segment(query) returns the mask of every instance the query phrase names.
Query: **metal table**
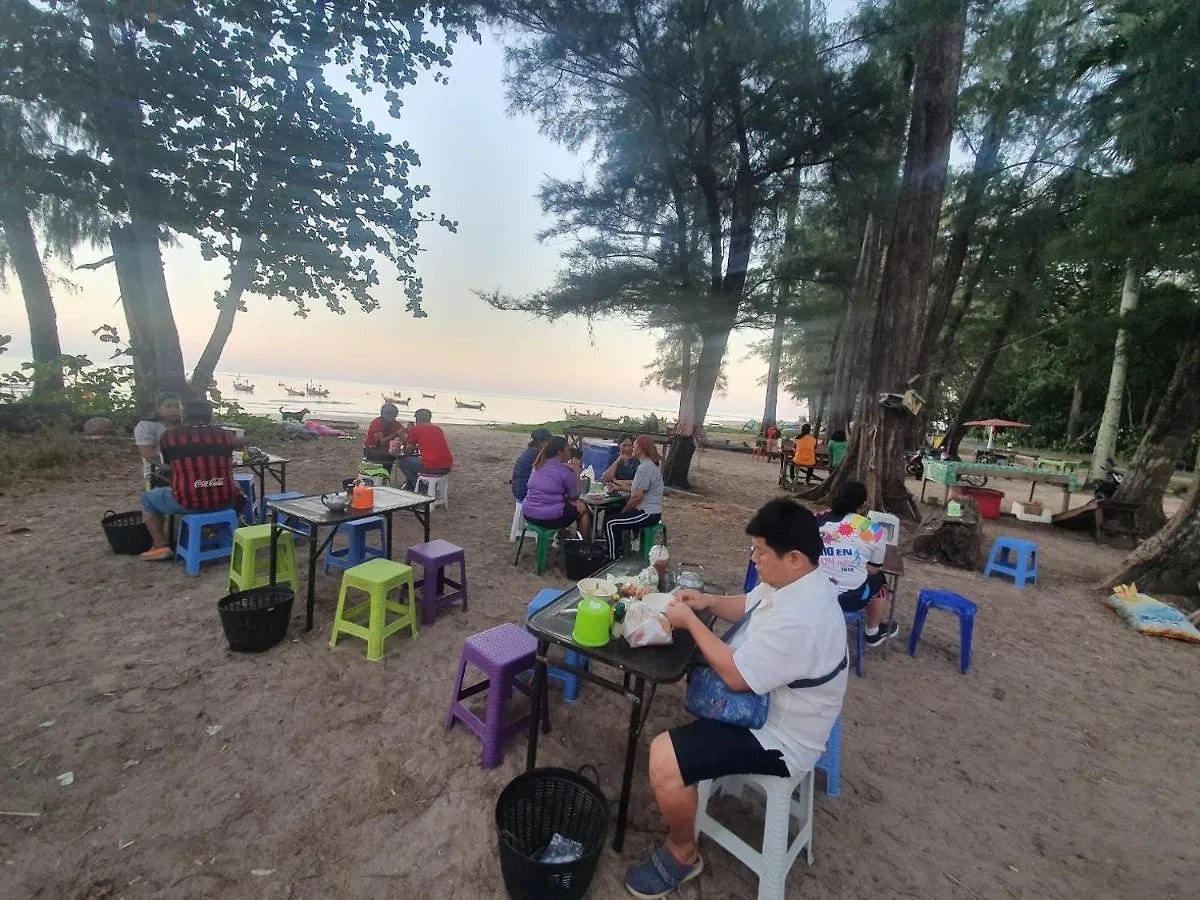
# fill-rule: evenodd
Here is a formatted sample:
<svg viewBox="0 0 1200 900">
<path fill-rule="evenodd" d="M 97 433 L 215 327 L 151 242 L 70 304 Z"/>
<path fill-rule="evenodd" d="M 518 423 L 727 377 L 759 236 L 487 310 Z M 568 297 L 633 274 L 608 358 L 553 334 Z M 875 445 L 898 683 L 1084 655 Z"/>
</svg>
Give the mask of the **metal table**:
<svg viewBox="0 0 1200 900">
<path fill-rule="evenodd" d="M 618 493 L 599 500 L 589 499 L 586 495 L 580 494 L 580 500 L 591 510 L 592 516 L 591 533 L 588 537 L 590 541 L 595 541 L 597 533 L 600 529 L 602 513 L 606 513 L 611 508 L 618 508 L 628 500 L 629 494 Z"/>
<path fill-rule="evenodd" d="M 254 461 L 247 460 L 240 464 L 236 464 L 234 468 L 248 468 L 258 477 L 260 502 L 266 495 L 266 479 L 268 472 L 278 486 L 280 492 L 286 492 L 286 472 L 289 459 L 270 454 L 266 454 L 264 458 L 259 458 Z"/>
<path fill-rule="evenodd" d="M 534 710 L 540 709 L 546 686 L 548 663 L 569 671 L 598 686 L 629 698 L 631 705 L 625 760 L 613 847 L 618 853 L 622 849 L 639 734 L 645 722 L 656 685 L 676 682 L 683 678 L 696 652 L 695 641 L 687 631 L 675 631 L 673 645 L 660 647 L 632 648 L 622 639 L 613 639 L 603 647 L 583 647 L 573 642 L 574 612 L 563 612 L 579 599 L 578 589 L 572 588 L 531 617 L 525 625 L 538 641 L 532 701 Z M 548 657 L 551 643 L 572 650 L 590 661 L 590 668 L 585 670 Z M 633 574 L 641 569 L 641 560 L 620 559 L 596 573 L 598 578 L 606 574 Z M 536 767 L 539 715 L 530 718 L 527 754 L 527 770 Z M 621 682 L 595 674 L 598 663 L 619 670 L 622 676 Z M 721 593 L 721 589 L 705 584 L 705 593 Z M 701 615 L 709 626 L 715 617 L 706 613 Z M 647 682 L 651 684 L 650 699 L 644 695 Z"/>
<path fill-rule="evenodd" d="M 353 521 L 379 515 L 386 519 L 386 557 L 392 559 L 393 515 L 396 511 L 409 510 L 423 527 L 424 542 L 430 541 L 430 507 L 434 497 L 388 487 L 374 487 L 374 506 L 369 510 L 349 510 L 336 513 L 325 506 L 318 495 L 289 500 L 269 501 L 268 506 L 271 513 L 270 584 L 274 584 L 277 576 L 277 548 L 279 532 L 286 530 L 303 537 L 305 532 L 279 522 L 281 516 L 292 518 L 308 525 L 309 552 L 307 598 L 305 631 L 311 630 L 313 626 L 316 575 L 318 557 L 329 547 L 337 532 L 338 526 Z M 319 531 L 322 526 L 330 527 L 329 535 L 322 542 L 318 541 Z"/>
</svg>

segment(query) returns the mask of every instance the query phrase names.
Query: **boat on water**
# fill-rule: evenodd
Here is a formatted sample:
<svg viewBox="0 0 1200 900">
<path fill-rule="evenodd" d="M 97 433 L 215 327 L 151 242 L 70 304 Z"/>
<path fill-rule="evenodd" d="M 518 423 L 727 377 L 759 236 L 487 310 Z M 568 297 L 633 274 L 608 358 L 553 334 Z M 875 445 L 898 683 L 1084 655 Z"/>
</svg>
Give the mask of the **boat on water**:
<svg viewBox="0 0 1200 900">
<path fill-rule="evenodd" d="M 313 397 L 328 397 L 330 392 L 321 386 L 308 383 L 306 386 L 306 395 Z"/>
<path fill-rule="evenodd" d="M 604 415 L 603 410 L 596 412 L 591 411 L 590 409 L 582 411 L 577 409 L 570 409 L 564 408 L 564 414 L 567 419 L 603 419 Z"/>
<path fill-rule="evenodd" d="M 289 397 L 306 397 L 306 392 L 302 389 L 295 389 L 281 382 L 280 383 L 280 387 L 282 387 Z"/>
<path fill-rule="evenodd" d="M 247 393 L 253 393 L 255 389 L 255 385 L 241 376 L 238 376 L 233 379 L 232 385 L 234 390 L 237 391 Z"/>
<path fill-rule="evenodd" d="M 456 408 L 478 410 L 483 410 L 486 408 L 484 401 L 472 402 L 463 401 L 455 397 L 455 402 Z"/>
<path fill-rule="evenodd" d="M 407 398 L 391 397 L 385 394 L 381 394 L 383 402 L 406 407 L 410 405 L 411 397 Z"/>
<path fill-rule="evenodd" d="M 426 399 L 436 399 L 437 395 L 428 393 L 422 393 L 421 396 Z"/>
</svg>

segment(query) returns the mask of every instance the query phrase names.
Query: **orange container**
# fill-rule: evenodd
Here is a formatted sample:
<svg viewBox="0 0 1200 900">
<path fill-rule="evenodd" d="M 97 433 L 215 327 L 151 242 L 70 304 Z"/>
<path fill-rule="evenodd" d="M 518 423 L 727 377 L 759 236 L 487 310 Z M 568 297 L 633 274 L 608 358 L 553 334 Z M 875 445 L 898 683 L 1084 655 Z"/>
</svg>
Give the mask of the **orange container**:
<svg viewBox="0 0 1200 900">
<path fill-rule="evenodd" d="M 350 508 L 360 511 L 370 510 L 374 507 L 373 487 L 363 483 L 358 483 L 353 488 Z"/>
</svg>

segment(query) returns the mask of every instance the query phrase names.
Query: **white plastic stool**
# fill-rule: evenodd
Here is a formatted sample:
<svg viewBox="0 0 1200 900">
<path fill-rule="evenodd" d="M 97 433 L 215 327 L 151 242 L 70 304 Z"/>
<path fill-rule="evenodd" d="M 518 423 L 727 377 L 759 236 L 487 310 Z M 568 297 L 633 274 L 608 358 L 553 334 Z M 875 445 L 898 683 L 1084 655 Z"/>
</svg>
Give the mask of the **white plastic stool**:
<svg viewBox="0 0 1200 900">
<path fill-rule="evenodd" d="M 756 775 L 740 775 L 699 782 L 699 805 L 696 823 L 696 835 L 706 834 L 757 874 L 759 878 L 758 900 L 784 900 L 787 875 L 797 856 L 804 850 L 809 864 L 813 862 L 812 835 L 814 772 L 810 770 L 800 775 L 788 778 Z M 766 797 L 762 852 L 757 851 L 708 813 L 708 803 L 715 791 L 740 798 L 744 786 L 752 787 Z M 788 843 L 789 819 L 795 817 L 798 823 L 797 835 Z"/>
<path fill-rule="evenodd" d="M 415 492 L 427 496 L 434 497 L 434 502 L 430 506 L 430 510 L 435 509 L 440 505 L 448 508 L 448 475 L 433 475 L 419 474 L 415 487 Z"/>
<path fill-rule="evenodd" d="M 871 510 L 867 512 L 867 517 L 873 522 L 882 526 L 888 531 L 887 543 L 894 546 L 898 546 L 900 535 L 900 521 L 897 516 L 883 512 Z"/>
<path fill-rule="evenodd" d="M 521 503 L 519 501 L 515 503 L 514 515 L 510 532 L 510 543 L 516 542 L 524 529 L 525 523 L 522 513 Z M 526 542 L 531 540 L 535 542 L 538 540 L 538 534 L 533 531 L 526 531 L 525 536 Z M 552 542 L 552 546 L 557 546 L 558 540 L 556 535 Z"/>
</svg>

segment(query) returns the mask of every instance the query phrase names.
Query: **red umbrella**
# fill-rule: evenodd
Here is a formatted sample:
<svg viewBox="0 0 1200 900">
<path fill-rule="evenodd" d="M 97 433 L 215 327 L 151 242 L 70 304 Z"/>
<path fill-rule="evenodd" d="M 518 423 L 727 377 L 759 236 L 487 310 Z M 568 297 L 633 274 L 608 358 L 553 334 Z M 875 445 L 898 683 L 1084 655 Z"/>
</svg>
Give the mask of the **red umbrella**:
<svg viewBox="0 0 1200 900">
<path fill-rule="evenodd" d="M 986 419 L 966 422 L 964 425 L 969 426 L 976 426 L 994 428 L 1025 428 L 1032 427 L 1028 424 L 1014 421 L 999 419 Z"/>
</svg>

